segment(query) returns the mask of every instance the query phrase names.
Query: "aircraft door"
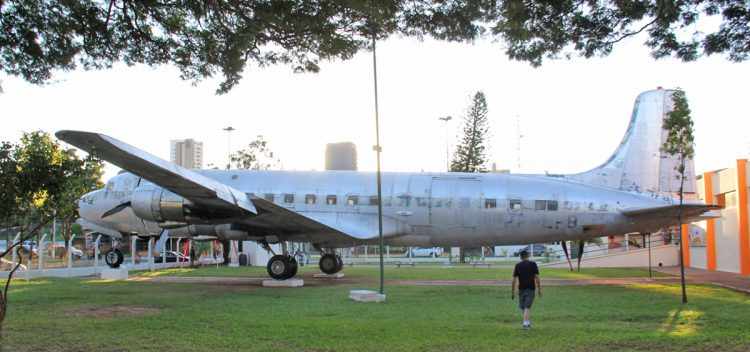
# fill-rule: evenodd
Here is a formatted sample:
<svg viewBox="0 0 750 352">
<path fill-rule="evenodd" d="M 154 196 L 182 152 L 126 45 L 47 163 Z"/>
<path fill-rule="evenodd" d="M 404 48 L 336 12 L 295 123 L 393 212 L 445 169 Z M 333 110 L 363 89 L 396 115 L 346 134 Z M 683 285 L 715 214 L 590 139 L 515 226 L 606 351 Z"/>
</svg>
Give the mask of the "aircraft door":
<svg viewBox="0 0 750 352">
<path fill-rule="evenodd" d="M 456 178 L 442 177 L 432 177 L 431 187 L 429 221 L 433 226 L 448 227 L 455 227 L 458 223 L 456 217 L 456 210 L 454 202 L 456 182 Z"/>
<path fill-rule="evenodd" d="M 413 213 L 409 222 L 413 226 L 429 226 L 429 208 L 430 204 L 429 204 L 431 189 L 431 178 L 428 176 L 411 176 L 409 182 L 409 189 L 410 193 L 413 197 L 412 202 L 412 207 Z"/>
<path fill-rule="evenodd" d="M 455 200 L 456 204 L 458 221 L 461 226 L 475 228 L 479 225 L 479 215 L 481 195 L 481 179 L 474 177 L 459 177 L 456 184 Z"/>
</svg>

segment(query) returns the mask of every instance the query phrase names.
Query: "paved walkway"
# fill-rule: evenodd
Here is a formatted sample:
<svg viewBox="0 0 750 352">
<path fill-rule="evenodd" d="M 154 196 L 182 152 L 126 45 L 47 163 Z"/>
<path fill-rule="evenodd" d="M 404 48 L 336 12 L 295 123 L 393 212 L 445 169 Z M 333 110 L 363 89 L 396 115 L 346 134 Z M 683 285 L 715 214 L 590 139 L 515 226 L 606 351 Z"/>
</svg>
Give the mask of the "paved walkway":
<svg viewBox="0 0 750 352">
<path fill-rule="evenodd" d="M 750 276 L 743 276 L 739 274 L 726 272 L 714 271 L 709 271 L 701 269 L 691 268 L 686 268 L 685 271 L 686 275 L 686 279 L 693 283 L 711 284 L 738 291 L 750 294 Z M 663 267 L 661 268 L 655 268 L 655 270 L 666 274 L 673 275 L 679 279 L 680 273 L 680 267 Z"/>
<path fill-rule="evenodd" d="M 644 278 L 638 277 L 636 278 L 605 278 L 583 279 L 542 279 L 543 286 L 576 286 L 599 285 L 626 285 L 656 283 L 678 283 L 680 278 L 672 277 Z M 180 277 L 163 276 L 159 277 L 134 277 L 129 280 L 161 283 L 195 283 L 227 285 L 259 285 L 267 277 Z M 386 280 L 387 284 L 413 286 L 511 286 L 511 280 Z M 347 278 L 341 279 L 319 279 L 306 277 L 306 283 L 359 283 L 371 280 L 360 278 L 353 280 Z"/>
<path fill-rule="evenodd" d="M 648 278 L 644 277 L 624 278 L 561 279 L 542 279 L 543 286 L 575 286 L 598 285 L 632 285 L 637 284 L 660 283 L 670 284 L 679 283 L 679 267 L 662 267 L 655 270 L 672 276 Z M 713 272 L 700 269 L 686 268 L 686 279 L 689 284 L 710 284 L 750 294 L 750 277 L 733 273 L 721 272 Z M 259 285 L 268 277 L 172 277 L 168 276 L 154 277 L 147 277 L 137 276 L 129 280 L 136 281 L 142 281 L 176 283 L 197 283 L 227 285 Z M 511 280 L 387 280 L 388 284 L 415 286 L 511 286 Z M 354 279 L 346 277 L 342 279 L 318 279 L 310 277 L 305 277 L 306 283 L 317 285 L 329 283 L 348 284 L 365 282 L 369 279 L 358 278 Z"/>
</svg>

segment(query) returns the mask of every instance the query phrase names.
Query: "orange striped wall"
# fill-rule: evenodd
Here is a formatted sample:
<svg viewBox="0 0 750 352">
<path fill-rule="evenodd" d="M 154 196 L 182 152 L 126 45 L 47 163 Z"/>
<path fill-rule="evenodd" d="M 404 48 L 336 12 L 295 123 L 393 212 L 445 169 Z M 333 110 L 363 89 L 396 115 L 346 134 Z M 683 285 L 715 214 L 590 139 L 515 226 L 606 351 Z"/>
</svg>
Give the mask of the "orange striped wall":
<svg viewBox="0 0 750 352">
<path fill-rule="evenodd" d="M 712 271 L 716 271 L 716 244 L 715 223 L 715 219 L 708 219 L 706 222 L 706 265 L 708 270 Z M 713 189 L 713 172 L 706 172 L 703 176 L 705 195 L 705 204 L 715 204 Z"/>
<path fill-rule="evenodd" d="M 684 266 L 686 267 L 690 266 L 690 251 L 689 244 L 690 240 L 689 235 L 688 224 L 682 224 L 681 229 L 681 234 L 680 238 L 681 242 Z"/>
<path fill-rule="evenodd" d="M 739 231 L 740 267 L 740 273 L 743 275 L 750 275 L 750 232 L 748 226 L 748 194 L 747 181 L 747 159 L 739 159 L 737 162 L 737 189 L 738 193 Z"/>
</svg>

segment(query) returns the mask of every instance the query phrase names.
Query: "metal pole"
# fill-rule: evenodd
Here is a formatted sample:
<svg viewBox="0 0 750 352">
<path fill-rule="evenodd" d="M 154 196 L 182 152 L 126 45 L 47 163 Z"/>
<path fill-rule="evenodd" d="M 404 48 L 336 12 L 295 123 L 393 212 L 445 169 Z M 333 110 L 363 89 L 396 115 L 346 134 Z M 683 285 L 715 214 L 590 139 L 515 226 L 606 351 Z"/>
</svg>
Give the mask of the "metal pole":
<svg viewBox="0 0 750 352">
<path fill-rule="evenodd" d="M 377 165 L 376 179 L 377 185 L 378 207 L 379 253 L 380 279 L 380 294 L 384 294 L 384 265 L 383 250 L 384 246 L 383 231 L 382 199 L 381 158 L 382 149 L 380 144 L 379 127 L 378 91 L 377 78 L 376 44 L 376 34 L 373 26 L 372 39 L 372 45 L 373 71 L 374 93 L 375 119 L 376 144 L 375 146 Z"/>
<path fill-rule="evenodd" d="M 440 120 L 444 122 L 445 132 L 445 143 L 446 163 L 446 171 L 450 173 L 449 142 L 449 135 L 448 122 L 453 118 L 450 116 L 447 116 L 438 118 Z"/>
<path fill-rule="evenodd" d="M 55 258 L 55 248 L 56 228 L 56 211 L 54 211 L 53 214 L 52 234 L 52 258 Z"/>
<path fill-rule="evenodd" d="M 648 239 L 645 238 L 647 238 L 645 234 L 644 235 L 644 243 L 645 241 L 648 249 L 648 259 L 649 277 L 651 278 L 653 277 L 652 270 L 651 244 L 651 233 L 648 233 Z"/>
</svg>

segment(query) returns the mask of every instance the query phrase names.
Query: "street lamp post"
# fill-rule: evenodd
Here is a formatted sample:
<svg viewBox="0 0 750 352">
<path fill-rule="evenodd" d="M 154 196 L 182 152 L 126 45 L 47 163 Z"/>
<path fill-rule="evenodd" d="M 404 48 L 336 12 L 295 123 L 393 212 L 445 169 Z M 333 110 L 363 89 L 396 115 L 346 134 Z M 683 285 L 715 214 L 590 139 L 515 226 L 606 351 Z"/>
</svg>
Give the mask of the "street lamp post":
<svg viewBox="0 0 750 352">
<path fill-rule="evenodd" d="M 382 198 L 381 156 L 382 150 L 380 143 L 379 118 L 379 109 L 377 73 L 376 33 L 373 29 L 372 36 L 372 49 L 373 71 L 375 120 L 375 131 L 376 143 L 373 148 L 376 153 L 376 179 L 377 187 L 378 211 L 379 267 L 380 275 L 379 292 L 382 296 L 384 293 L 384 254 L 383 221 Z"/>
<path fill-rule="evenodd" d="M 236 130 L 236 129 L 231 126 L 222 129 L 227 132 L 227 142 L 228 140 L 227 155 L 228 159 L 226 169 L 229 170 L 231 166 L 231 133 Z"/>
<path fill-rule="evenodd" d="M 451 116 L 447 116 L 443 117 L 439 117 L 438 119 L 444 122 L 445 130 L 445 144 L 446 164 L 446 171 L 450 171 L 449 152 L 449 141 L 448 122 L 453 119 L 452 118 Z"/>
</svg>

